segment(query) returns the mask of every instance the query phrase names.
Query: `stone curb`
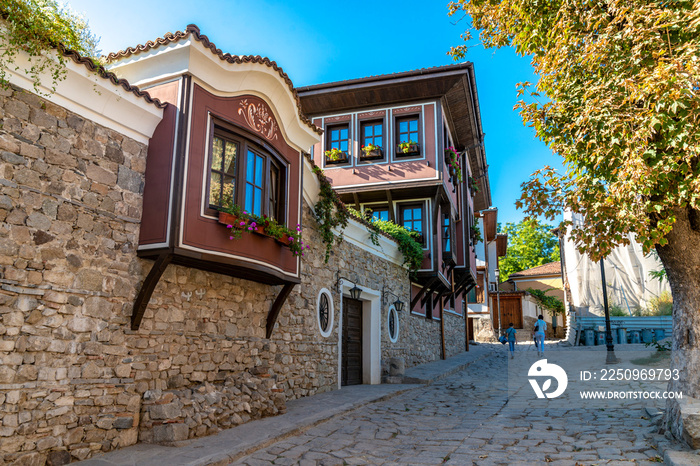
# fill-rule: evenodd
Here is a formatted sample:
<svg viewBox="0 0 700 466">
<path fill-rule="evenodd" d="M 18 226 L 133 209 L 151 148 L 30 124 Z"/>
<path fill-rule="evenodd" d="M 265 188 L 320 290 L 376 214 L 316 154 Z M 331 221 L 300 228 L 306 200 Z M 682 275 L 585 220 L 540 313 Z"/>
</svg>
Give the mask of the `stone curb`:
<svg viewBox="0 0 700 466">
<path fill-rule="evenodd" d="M 137 444 L 77 463 L 86 466 L 128 466 L 162 464 L 188 466 L 227 465 L 279 441 L 302 433 L 323 423 L 370 404 L 377 403 L 426 386 L 452 375 L 489 356 L 492 352 L 487 349 L 481 354 L 463 353 L 446 360 L 409 368 L 402 384 L 361 385 L 323 393 L 304 398 L 293 400 L 288 403 L 288 412 L 283 415 L 256 420 L 211 436 L 181 442 L 181 446 L 172 447 L 149 444 Z M 470 359 L 455 364 L 454 358 Z"/>
</svg>

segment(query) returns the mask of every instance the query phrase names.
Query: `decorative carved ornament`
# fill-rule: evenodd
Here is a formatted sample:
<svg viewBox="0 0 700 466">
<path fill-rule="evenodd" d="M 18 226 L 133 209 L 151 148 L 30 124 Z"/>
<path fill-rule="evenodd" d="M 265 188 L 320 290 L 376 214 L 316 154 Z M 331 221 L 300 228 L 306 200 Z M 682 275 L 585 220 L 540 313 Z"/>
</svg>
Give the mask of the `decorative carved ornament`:
<svg viewBox="0 0 700 466">
<path fill-rule="evenodd" d="M 339 116 L 326 118 L 325 121 L 327 123 L 335 122 L 339 122 L 350 121 L 350 115 L 345 115 L 343 116 Z"/>
<path fill-rule="evenodd" d="M 383 117 L 387 114 L 386 113 L 385 111 L 372 111 L 374 112 L 369 112 L 358 114 L 359 119 L 360 118 L 375 117 L 379 116 Z"/>
<path fill-rule="evenodd" d="M 397 109 L 392 112 L 395 114 L 401 114 L 406 113 L 417 112 L 421 110 L 421 107 L 417 106 L 413 107 L 409 107 L 405 108 Z"/>
<path fill-rule="evenodd" d="M 277 139 L 277 123 L 268 111 L 267 107 L 262 103 L 255 103 L 249 102 L 246 98 L 240 102 L 240 106 L 238 113 L 243 116 L 250 127 L 257 132 L 260 133 L 269 140 Z"/>
</svg>

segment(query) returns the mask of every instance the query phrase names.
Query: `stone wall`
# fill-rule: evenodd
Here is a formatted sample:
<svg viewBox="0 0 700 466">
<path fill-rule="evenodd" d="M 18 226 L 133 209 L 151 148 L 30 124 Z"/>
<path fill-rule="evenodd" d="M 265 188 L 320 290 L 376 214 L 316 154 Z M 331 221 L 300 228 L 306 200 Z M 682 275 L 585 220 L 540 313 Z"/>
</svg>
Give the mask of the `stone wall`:
<svg viewBox="0 0 700 466">
<path fill-rule="evenodd" d="M 39 463 L 53 450 L 65 450 L 69 444 L 74 458 L 84 458 L 96 451 L 136 443 L 141 398 L 134 380 L 136 370 L 129 361 L 124 328 L 128 328 L 126 316 L 144 265 L 135 257 L 146 147 L 111 130 L 106 129 L 26 92 L 15 88 L 0 92 L 0 184 L 0 405 L 2 448 L 0 460 L 12 461 L 21 456 Z"/>
<path fill-rule="evenodd" d="M 407 270 L 348 241 L 334 247 L 328 264 L 324 263 L 325 245 L 321 242 L 308 206 L 304 205 L 304 240 L 312 246 L 302 261 L 302 280 L 283 306 L 271 339 L 265 339 L 266 316 L 280 288 L 170 264 L 154 291 L 138 332 L 129 329 L 135 295 L 153 263 L 136 256 L 147 147 L 16 88 L 0 92 L 0 410 L 0 462 L 43 463 L 48 457 L 56 464 L 143 441 L 169 443 L 205 435 L 257 418 L 285 412 L 285 401 L 338 388 L 340 296 L 335 287 L 339 273 L 373 290 L 389 289 L 408 303 L 409 285 Z M 409 366 L 440 358 L 440 323 L 401 312 L 399 341 L 391 344 L 386 333 L 386 308 L 382 306 L 382 358 L 403 356 Z M 334 304 L 334 327 L 329 338 L 321 336 L 316 317 L 317 296 L 322 287 L 331 291 Z M 460 324 L 450 338 L 448 356 L 458 349 Z"/>
<path fill-rule="evenodd" d="M 389 340 L 385 312 L 382 316 L 382 360 L 385 361 L 390 358 L 404 358 L 405 368 L 440 359 L 441 355 L 440 330 L 440 322 L 436 320 L 429 320 L 422 316 L 409 313 L 405 311 L 399 314 L 400 323 L 398 340 L 394 344 Z"/>
<path fill-rule="evenodd" d="M 473 326 L 475 341 L 480 342 L 497 342 L 496 332 L 493 327 L 493 323 L 491 317 L 486 317 L 482 316 L 473 319 Z"/>
<path fill-rule="evenodd" d="M 446 357 L 454 356 L 463 352 L 466 350 L 466 332 L 465 319 L 463 316 L 450 312 L 444 312 L 445 324 L 445 343 Z"/>
</svg>

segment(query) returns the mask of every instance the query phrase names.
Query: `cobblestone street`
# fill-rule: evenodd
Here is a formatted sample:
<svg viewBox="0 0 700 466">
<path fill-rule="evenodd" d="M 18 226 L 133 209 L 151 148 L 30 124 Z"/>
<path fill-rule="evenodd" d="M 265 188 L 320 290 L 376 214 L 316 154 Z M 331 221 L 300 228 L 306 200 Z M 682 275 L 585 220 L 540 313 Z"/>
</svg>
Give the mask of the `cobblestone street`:
<svg viewBox="0 0 700 466">
<path fill-rule="evenodd" d="M 657 464 L 663 461 L 647 439 L 653 429 L 643 408 L 654 405 L 649 400 L 616 401 L 616 405 L 604 407 L 598 403 L 565 403 L 553 408 L 508 397 L 508 358 L 504 347 L 493 345 L 486 357 L 474 363 L 465 370 L 424 388 L 416 389 L 382 402 L 374 403 L 324 422 L 299 435 L 287 438 L 234 463 L 249 465 L 286 465 L 433 464 L 476 465 L 523 464 L 582 465 L 603 464 L 646 465 Z M 538 359 L 534 350 L 526 345 L 519 345 L 520 351 L 512 362 L 528 367 Z M 605 352 L 582 347 L 581 351 L 604 358 Z M 523 381 L 532 398 L 530 386 Z M 542 404 L 552 401 L 534 399 Z"/>
</svg>

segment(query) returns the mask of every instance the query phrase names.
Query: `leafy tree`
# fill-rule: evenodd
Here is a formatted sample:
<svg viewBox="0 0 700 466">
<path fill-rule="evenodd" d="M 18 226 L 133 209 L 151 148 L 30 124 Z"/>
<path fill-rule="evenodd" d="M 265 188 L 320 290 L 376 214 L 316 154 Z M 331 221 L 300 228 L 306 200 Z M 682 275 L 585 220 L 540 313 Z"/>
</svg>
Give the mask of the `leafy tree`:
<svg viewBox="0 0 700 466">
<path fill-rule="evenodd" d="M 98 53 L 96 49 L 98 40 L 90 31 L 86 21 L 54 0 L 0 0 L 0 16 L 4 21 L 0 23 L 2 30 L 2 46 L 0 50 L 0 86 L 5 87 L 9 86 L 7 69 L 16 69 L 20 67 L 16 62 L 19 53 L 24 52 L 30 57 L 29 67 L 23 70 L 33 80 L 35 92 L 39 93 L 40 75 L 46 72 L 51 76 L 53 91 L 58 82 L 65 77 L 65 60 L 62 53 L 45 53 L 55 48 L 62 52 L 67 49 L 75 51 L 86 57 L 95 57 Z"/>
<path fill-rule="evenodd" d="M 508 237 L 507 255 L 499 261 L 500 276 L 502 281 L 506 281 L 511 274 L 544 264 L 560 260 L 559 241 L 550 231 L 552 227 L 540 224 L 537 220 L 524 220 L 518 223 L 507 223 L 503 231 Z"/>
<path fill-rule="evenodd" d="M 682 391 L 685 396 L 700 397 L 700 352 L 694 351 L 700 344 L 700 242 L 700 0 L 653 1 L 649 0 L 597 0 L 590 2 L 554 0 L 460 0 L 449 5 L 451 14 L 461 12 L 468 15 L 486 47 L 513 46 L 519 55 L 529 55 L 539 80 L 534 87 L 524 82 L 518 93 L 530 92 L 530 99 L 517 104 L 523 119 L 549 147 L 564 158 L 565 174 L 545 166 L 524 184 L 519 204 L 530 214 L 555 218 L 565 207 L 584 216 L 584 224 L 573 227 L 572 236 L 593 261 L 605 256 L 616 246 L 627 244 L 626 233 L 634 233 L 647 252 L 655 248 L 666 269 L 674 303 L 674 367 L 680 370 L 681 380 L 672 382 L 670 389 Z M 464 56 L 466 44 L 451 49 L 456 58 Z M 675 401 L 667 412 L 667 420 L 672 420 L 678 409 Z M 469 31 L 463 37 L 470 40 Z"/>
</svg>

